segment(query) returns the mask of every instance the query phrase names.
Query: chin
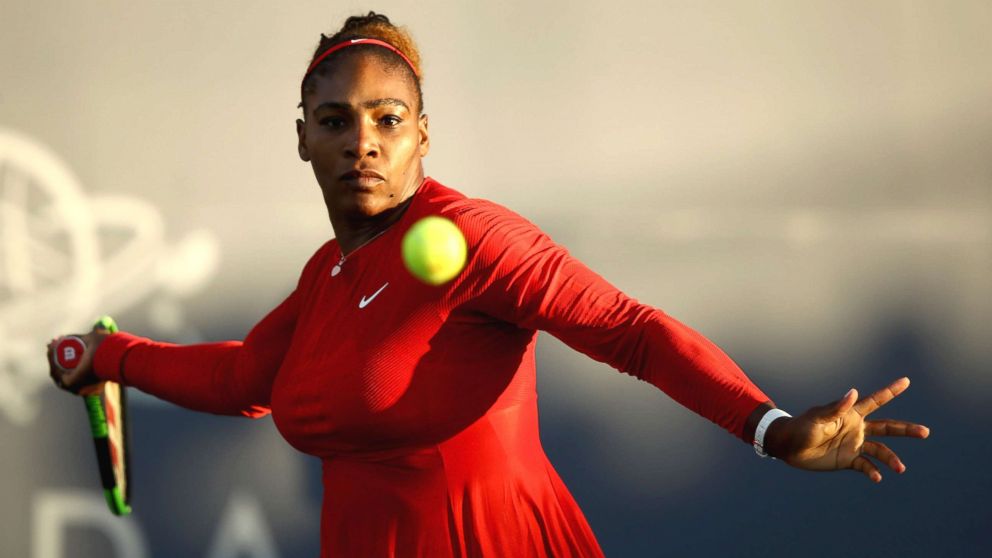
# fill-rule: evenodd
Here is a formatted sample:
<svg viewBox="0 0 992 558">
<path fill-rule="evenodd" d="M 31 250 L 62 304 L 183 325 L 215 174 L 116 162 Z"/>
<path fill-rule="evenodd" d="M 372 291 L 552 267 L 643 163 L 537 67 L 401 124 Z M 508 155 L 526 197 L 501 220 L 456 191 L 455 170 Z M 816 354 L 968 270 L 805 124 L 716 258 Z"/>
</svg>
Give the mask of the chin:
<svg viewBox="0 0 992 558">
<path fill-rule="evenodd" d="M 352 213 L 358 216 L 373 217 L 387 209 L 389 205 L 387 200 L 383 200 L 378 196 L 374 194 L 369 194 L 359 193 L 353 197 L 349 205 Z"/>
</svg>

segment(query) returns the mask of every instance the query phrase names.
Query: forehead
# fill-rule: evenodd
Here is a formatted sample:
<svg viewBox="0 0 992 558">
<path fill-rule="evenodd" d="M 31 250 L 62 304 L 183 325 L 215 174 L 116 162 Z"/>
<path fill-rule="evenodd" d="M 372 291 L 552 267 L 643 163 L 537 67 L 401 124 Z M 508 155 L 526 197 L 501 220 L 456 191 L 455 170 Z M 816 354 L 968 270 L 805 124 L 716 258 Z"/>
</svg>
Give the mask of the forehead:
<svg viewBox="0 0 992 558">
<path fill-rule="evenodd" d="M 411 108 L 417 106 L 415 85 L 402 68 L 388 62 L 383 61 L 380 57 L 363 53 L 341 53 L 340 57 L 330 61 L 322 72 L 313 74 L 304 93 L 307 106 L 314 107 L 324 103 L 345 103 L 355 106 L 377 99 L 392 98 L 403 100 Z"/>
</svg>

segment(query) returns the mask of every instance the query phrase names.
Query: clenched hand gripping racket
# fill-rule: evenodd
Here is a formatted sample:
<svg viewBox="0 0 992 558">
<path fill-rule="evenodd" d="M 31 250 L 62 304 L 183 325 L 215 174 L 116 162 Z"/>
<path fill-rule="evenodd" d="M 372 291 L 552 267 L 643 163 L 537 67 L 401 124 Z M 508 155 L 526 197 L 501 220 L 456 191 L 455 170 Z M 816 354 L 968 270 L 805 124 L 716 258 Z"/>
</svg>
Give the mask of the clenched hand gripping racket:
<svg viewBox="0 0 992 558">
<path fill-rule="evenodd" d="M 128 427 L 125 388 L 116 382 L 107 381 L 85 390 L 84 400 L 95 445 L 98 466 L 106 500 L 111 512 L 119 517 L 131 513 L 130 499 L 130 485 Z M 60 339 L 55 349 L 54 356 L 56 364 L 65 370 L 71 370 L 77 366 L 86 346 L 79 337 L 68 336 Z M 116 323 L 108 316 L 102 316 L 95 325 L 114 333 L 118 331 Z"/>
</svg>

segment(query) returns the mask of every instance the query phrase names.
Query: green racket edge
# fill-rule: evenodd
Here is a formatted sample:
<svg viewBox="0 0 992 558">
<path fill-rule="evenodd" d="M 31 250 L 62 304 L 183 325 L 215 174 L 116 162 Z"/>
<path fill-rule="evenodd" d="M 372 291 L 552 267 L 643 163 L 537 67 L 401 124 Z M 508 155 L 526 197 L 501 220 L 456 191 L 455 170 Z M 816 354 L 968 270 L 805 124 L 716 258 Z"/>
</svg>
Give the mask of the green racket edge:
<svg viewBox="0 0 992 558">
<path fill-rule="evenodd" d="M 110 510 L 114 515 L 121 516 L 130 514 L 132 510 L 125 500 L 119 486 L 117 486 L 114 478 L 112 464 L 104 457 L 109 453 L 108 449 L 109 441 L 105 410 L 100 395 L 89 395 L 84 397 L 89 422 L 97 453 L 101 479 L 104 490 L 104 495 Z M 95 326 L 101 327 L 112 333 L 117 333 L 119 329 L 115 321 L 109 316 L 102 316 L 96 321 Z"/>
</svg>

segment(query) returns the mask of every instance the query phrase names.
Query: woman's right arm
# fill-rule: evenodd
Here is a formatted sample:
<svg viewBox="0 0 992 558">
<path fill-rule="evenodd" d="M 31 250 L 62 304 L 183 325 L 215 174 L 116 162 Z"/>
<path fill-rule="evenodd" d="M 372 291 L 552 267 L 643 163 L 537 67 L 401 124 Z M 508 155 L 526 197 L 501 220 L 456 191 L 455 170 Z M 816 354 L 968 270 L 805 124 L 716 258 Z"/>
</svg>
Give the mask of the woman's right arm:
<svg viewBox="0 0 992 558">
<path fill-rule="evenodd" d="M 223 415 L 242 415 L 255 418 L 267 415 L 272 384 L 291 342 L 296 322 L 300 295 L 297 289 L 253 328 L 244 341 L 233 341 L 184 345 L 157 342 L 126 333 L 118 333 L 107 336 L 99 344 L 93 357 L 93 371 L 98 379 L 119 382 L 189 409 Z"/>
<path fill-rule="evenodd" d="M 163 343 L 125 333 L 110 334 L 105 330 L 96 329 L 81 336 L 88 348 L 73 371 L 63 371 L 54 364 L 53 353 L 54 339 L 49 345 L 48 353 L 51 377 L 60 388 L 75 393 L 85 394 L 94 384 L 108 380 L 134 387 L 155 396 L 193 410 L 228 415 L 242 415 L 256 418 L 268 414 L 272 385 L 291 343 L 301 308 L 318 271 L 326 262 L 331 244 L 330 240 L 316 252 L 306 264 L 294 291 L 251 330 L 245 340 L 187 345 Z"/>
</svg>

